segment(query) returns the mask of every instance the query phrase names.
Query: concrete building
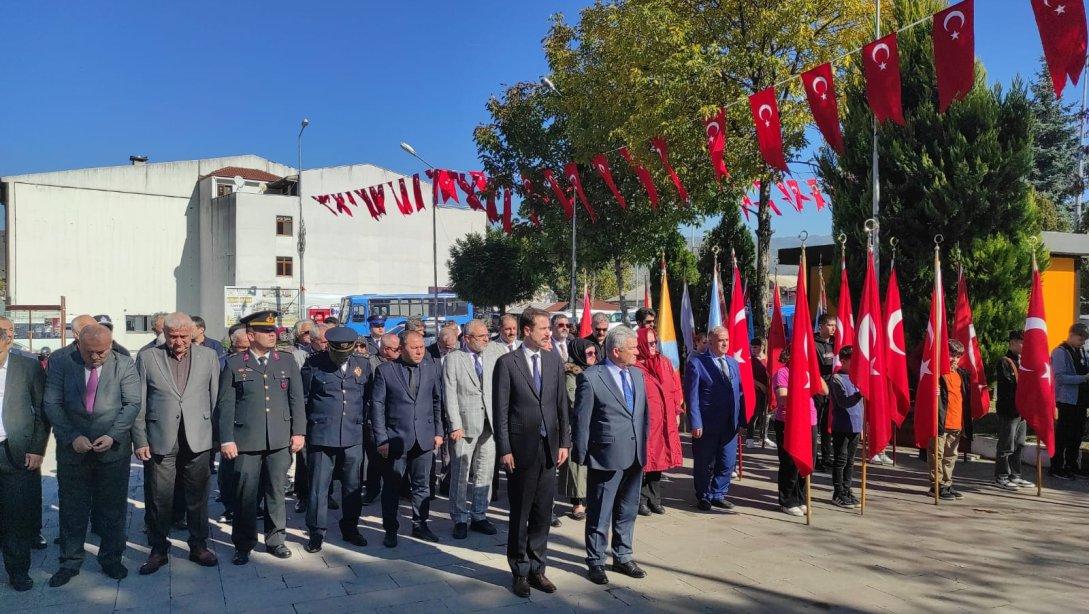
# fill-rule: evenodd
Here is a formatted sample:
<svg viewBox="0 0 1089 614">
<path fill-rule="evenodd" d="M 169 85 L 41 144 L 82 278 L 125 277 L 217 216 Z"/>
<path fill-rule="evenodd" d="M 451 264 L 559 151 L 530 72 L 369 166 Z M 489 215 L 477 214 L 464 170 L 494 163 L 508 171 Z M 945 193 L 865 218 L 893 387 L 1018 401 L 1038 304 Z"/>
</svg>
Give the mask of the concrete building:
<svg viewBox="0 0 1089 614">
<path fill-rule="evenodd" d="M 6 305 L 55 304 L 65 295 L 69 317 L 77 313 L 108 314 L 113 319 L 118 342 L 135 349 L 150 340 L 148 316 L 154 312 L 178 310 L 205 317 L 209 335 L 218 338 L 225 333 L 224 287 L 230 286 L 299 289 L 298 243 L 299 219 L 296 169 L 253 155 L 242 156 L 150 164 L 135 156 L 131 165 L 7 176 L 0 179 L 0 202 L 5 205 L 4 249 L 0 269 L 5 272 Z M 341 295 L 361 293 L 426 292 L 432 285 L 431 211 L 402 216 L 387 194 L 387 216 L 374 221 L 362 207 L 339 217 L 310 197 L 399 180 L 402 175 L 368 164 L 305 170 L 302 174 L 302 211 L 306 229 L 305 274 L 307 305 L 337 304 Z M 447 285 L 446 261 L 453 241 L 485 227 L 485 214 L 455 207 L 438 208 L 439 285 Z M 424 198 L 430 210 L 431 185 L 424 185 Z"/>
</svg>

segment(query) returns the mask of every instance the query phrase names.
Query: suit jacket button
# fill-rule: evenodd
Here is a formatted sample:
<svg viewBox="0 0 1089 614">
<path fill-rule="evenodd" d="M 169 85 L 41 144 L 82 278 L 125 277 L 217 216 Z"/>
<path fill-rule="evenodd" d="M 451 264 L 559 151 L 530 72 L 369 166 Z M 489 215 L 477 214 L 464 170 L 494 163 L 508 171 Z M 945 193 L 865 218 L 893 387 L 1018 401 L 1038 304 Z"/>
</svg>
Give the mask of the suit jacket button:
<svg viewBox="0 0 1089 614">
<path fill-rule="evenodd" d="M 270 399 L 270 397 L 266 396 L 266 401 L 269 401 Z"/>
</svg>

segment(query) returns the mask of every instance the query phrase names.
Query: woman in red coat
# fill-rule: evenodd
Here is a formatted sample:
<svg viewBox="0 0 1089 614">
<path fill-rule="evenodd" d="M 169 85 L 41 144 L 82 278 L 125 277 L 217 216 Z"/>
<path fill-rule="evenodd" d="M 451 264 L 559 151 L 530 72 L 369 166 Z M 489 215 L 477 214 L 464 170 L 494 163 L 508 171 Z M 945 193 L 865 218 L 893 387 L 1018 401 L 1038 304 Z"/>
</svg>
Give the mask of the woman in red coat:
<svg viewBox="0 0 1089 614">
<path fill-rule="evenodd" d="M 679 420 L 683 410 L 683 395 L 679 378 L 669 359 L 659 353 L 656 332 L 650 327 L 638 330 L 638 344 L 639 356 L 636 364 L 643 371 L 648 405 L 649 421 L 646 461 L 639 513 L 644 516 L 653 513 L 664 514 L 665 510 L 661 503 L 661 493 L 660 482 L 663 471 L 683 465 L 683 456 L 679 433 Z"/>
</svg>

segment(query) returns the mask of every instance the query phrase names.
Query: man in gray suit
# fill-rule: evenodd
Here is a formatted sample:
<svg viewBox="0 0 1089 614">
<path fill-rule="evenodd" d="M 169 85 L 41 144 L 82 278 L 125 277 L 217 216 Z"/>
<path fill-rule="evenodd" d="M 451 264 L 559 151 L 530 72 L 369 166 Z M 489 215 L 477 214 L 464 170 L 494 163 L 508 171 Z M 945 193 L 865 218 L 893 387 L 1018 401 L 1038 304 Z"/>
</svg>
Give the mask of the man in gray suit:
<svg viewBox="0 0 1089 614">
<path fill-rule="evenodd" d="M 14 324 L 7 318 L 0 316 L 0 382 L 4 383 L 0 391 L 0 503 L 0 539 L 5 567 L 12 587 L 19 592 L 30 590 L 34 585 L 29 575 L 31 549 L 37 542 L 42 511 L 41 466 L 50 429 L 42 410 L 45 374 L 37 360 L 10 351 L 14 336 Z"/>
<path fill-rule="evenodd" d="M 171 313 L 164 320 L 165 344 L 140 350 L 135 364 L 141 381 L 141 408 L 133 427 L 134 454 L 148 466 L 146 487 L 149 519 L 148 541 L 151 551 L 148 560 L 138 569 L 141 576 L 153 573 L 169 562 L 169 532 L 172 525 L 176 480 L 182 480 L 189 536 L 190 560 L 204 566 L 216 566 L 216 556 L 207 548 L 208 526 L 208 484 L 210 477 L 209 459 L 213 438 L 212 413 L 218 393 L 218 356 L 215 350 L 193 343 L 195 324 L 185 313 Z"/>
<path fill-rule="evenodd" d="M 78 350 L 50 360 L 43 405 L 56 437 L 57 476 L 60 499 L 60 568 L 49 581 L 51 587 L 63 586 L 78 574 L 83 561 L 87 524 L 92 515 L 100 537 L 98 559 L 106 575 L 119 581 L 129 573 L 121 562 L 126 543 L 125 518 L 129 477 L 129 460 L 132 453 L 131 430 L 140 408 L 140 380 L 132 359 L 112 350 L 112 332 L 98 323 L 83 327 L 79 337 Z"/>
<path fill-rule="evenodd" d="M 489 343 L 487 326 L 483 320 L 475 319 L 467 323 L 463 336 L 467 349 L 447 353 L 443 365 L 443 381 L 445 389 L 445 414 L 449 439 L 453 442 L 450 469 L 450 498 L 455 539 L 465 539 L 469 529 L 488 535 L 496 535 L 497 529 L 486 517 L 495 465 L 495 440 L 491 423 L 492 377 L 496 361 L 505 351 L 501 346 Z"/>
<path fill-rule="evenodd" d="M 573 459 L 588 468 L 587 485 L 587 514 L 585 537 L 590 580 L 598 584 L 606 584 L 605 563 L 609 529 L 612 524 L 613 570 L 634 578 L 643 578 L 646 574 L 633 560 L 634 526 L 637 515 L 649 425 L 646 396 L 642 372 L 632 368 L 638 355 L 636 333 L 626 326 L 618 326 L 607 334 L 604 345 L 607 358 L 604 364 L 591 366 L 578 377 L 575 404 Z"/>
</svg>

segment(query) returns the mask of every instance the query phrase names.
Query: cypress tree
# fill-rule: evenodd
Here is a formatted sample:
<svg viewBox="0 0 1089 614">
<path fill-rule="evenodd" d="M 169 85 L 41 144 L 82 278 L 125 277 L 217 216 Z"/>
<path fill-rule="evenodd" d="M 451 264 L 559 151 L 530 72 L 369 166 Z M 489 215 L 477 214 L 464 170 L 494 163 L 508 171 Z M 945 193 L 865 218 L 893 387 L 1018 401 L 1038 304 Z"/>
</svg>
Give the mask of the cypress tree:
<svg viewBox="0 0 1089 614">
<path fill-rule="evenodd" d="M 1043 230 L 1069 230 L 1074 220 L 1074 207 L 1076 195 L 1081 188 L 1078 174 L 1079 136 L 1078 115 L 1073 104 L 1055 98 L 1050 75 L 1042 58 L 1040 67 L 1030 87 L 1032 116 L 1035 121 L 1034 130 L 1034 162 L 1030 179 L 1038 194 L 1048 200 L 1059 212 L 1059 218 L 1044 217 L 1041 221 Z"/>
</svg>

